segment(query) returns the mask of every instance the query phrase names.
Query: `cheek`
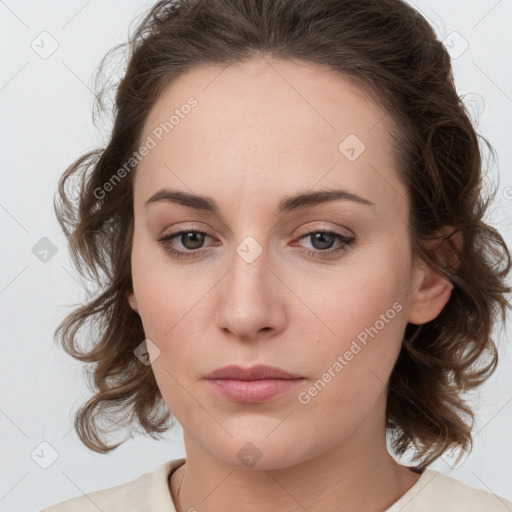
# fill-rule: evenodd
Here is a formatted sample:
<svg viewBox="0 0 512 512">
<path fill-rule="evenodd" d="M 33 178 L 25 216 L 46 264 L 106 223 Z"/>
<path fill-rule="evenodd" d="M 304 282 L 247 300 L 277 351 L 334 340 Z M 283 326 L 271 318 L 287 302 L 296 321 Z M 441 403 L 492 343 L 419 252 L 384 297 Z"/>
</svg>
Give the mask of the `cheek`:
<svg viewBox="0 0 512 512">
<path fill-rule="evenodd" d="M 386 405 L 383 396 L 386 392 L 388 380 L 400 350 L 404 327 L 406 323 L 404 309 L 398 300 L 393 302 L 392 297 L 380 296 L 381 300 L 348 302 L 343 304 L 339 304 L 337 317 L 332 316 L 332 324 L 338 335 L 320 339 L 315 347 L 311 347 L 308 361 L 314 361 L 310 380 L 297 397 L 298 409 L 304 421 L 313 429 L 321 421 L 324 432 L 335 432 L 342 437 L 349 434 L 365 418 L 369 416 L 379 401 L 379 407 Z"/>
<path fill-rule="evenodd" d="M 170 337 L 177 327 L 187 323 L 180 320 L 201 301 L 202 289 L 192 276 L 184 277 L 182 272 L 170 263 L 163 249 L 158 244 L 141 235 L 134 237 L 134 243 L 131 257 L 133 289 L 136 297 L 139 312 L 147 338 L 154 339 L 157 345 L 164 344 L 165 340 Z"/>
<path fill-rule="evenodd" d="M 394 340 L 405 325 L 404 314 L 407 295 L 406 280 L 406 262 L 398 260 L 394 263 L 375 265 L 365 262 L 339 272 L 339 275 L 330 276 L 330 282 L 313 294 L 314 286 L 309 286 L 307 291 L 308 305 L 322 321 L 324 325 L 322 332 L 327 335 L 328 343 L 332 348 L 347 349 L 353 339 L 358 339 L 363 343 L 371 339 Z M 305 288 L 302 293 L 307 293 Z"/>
<path fill-rule="evenodd" d="M 325 287 L 320 294 L 310 295 L 311 307 L 330 330 L 323 329 L 324 336 L 318 336 L 318 323 L 315 332 L 311 331 L 308 339 L 319 340 L 309 349 L 311 361 L 315 361 L 315 378 L 319 380 L 318 387 L 323 398 L 319 400 L 332 405 L 343 403 L 348 407 L 357 403 L 362 407 L 365 400 L 369 403 L 376 398 L 385 386 L 400 350 L 407 321 L 406 315 L 407 283 L 407 257 L 390 254 L 387 260 L 380 254 L 380 265 L 370 265 L 368 261 L 349 272 L 343 273 L 343 278 L 333 278 L 329 287 Z M 310 391 L 314 396 L 315 390 Z"/>
</svg>

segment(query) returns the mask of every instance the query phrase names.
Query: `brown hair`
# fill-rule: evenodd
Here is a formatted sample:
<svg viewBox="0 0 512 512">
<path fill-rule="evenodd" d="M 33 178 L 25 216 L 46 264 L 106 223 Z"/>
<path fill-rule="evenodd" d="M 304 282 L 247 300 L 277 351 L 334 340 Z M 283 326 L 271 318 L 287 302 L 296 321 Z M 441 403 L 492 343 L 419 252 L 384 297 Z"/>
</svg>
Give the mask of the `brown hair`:
<svg viewBox="0 0 512 512">
<path fill-rule="evenodd" d="M 82 442 L 91 449 L 104 454 L 123 443 L 107 445 L 102 437 L 109 431 L 97 422 L 106 419 L 114 429 L 133 425 L 134 419 L 152 437 L 167 430 L 172 416 L 163 401 L 151 368 L 142 364 L 133 353 L 145 337 L 140 318 L 130 307 L 126 297 L 132 290 L 130 256 L 133 231 L 133 170 L 105 195 L 96 193 L 129 159 L 138 148 L 143 125 L 160 92 L 176 77 L 200 64 L 228 65 L 262 55 L 286 59 L 297 59 L 335 71 L 362 88 L 383 105 L 398 127 L 393 134 L 398 171 L 409 192 L 411 211 L 408 228 L 413 256 L 419 256 L 454 285 L 449 301 L 437 318 L 421 326 L 407 324 L 402 347 L 389 381 L 386 426 L 392 435 L 392 446 L 399 456 L 413 446 L 417 471 L 425 468 L 455 442 L 469 451 L 474 414 L 461 395 L 483 383 L 495 369 L 499 356 L 491 335 L 499 312 L 504 323 L 509 304 L 503 295 L 511 290 L 504 281 L 511 267 L 510 254 L 501 234 L 482 220 L 496 190 L 485 197 L 478 136 L 454 85 L 450 57 L 430 25 L 419 13 L 401 0 L 185 0 L 158 2 L 144 15 L 127 42 L 114 48 L 104 58 L 97 73 L 101 72 L 109 55 L 121 48 L 129 48 L 128 68 L 116 88 L 114 125 L 107 145 L 84 154 L 65 171 L 59 183 L 59 203 L 55 200 L 56 215 L 69 241 L 72 258 L 81 274 L 92 276 L 102 292 L 67 316 L 55 331 L 65 351 L 78 360 L 95 364 L 90 386 L 95 393 L 77 412 L 74 425 Z M 431 241 L 447 242 L 458 258 L 457 268 L 447 268 Z M 92 346 L 82 351 L 77 345 L 78 331 L 89 321 L 96 329 Z M 462 245 L 454 244 L 451 236 L 438 235 L 444 226 L 452 226 L 462 237 Z M 76 199 L 65 188 L 70 177 L 79 178 Z M 96 106 L 105 111 L 103 99 L 107 87 L 98 93 Z M 493 154 L 493 147 L 481 136 Z"/>
</svg>

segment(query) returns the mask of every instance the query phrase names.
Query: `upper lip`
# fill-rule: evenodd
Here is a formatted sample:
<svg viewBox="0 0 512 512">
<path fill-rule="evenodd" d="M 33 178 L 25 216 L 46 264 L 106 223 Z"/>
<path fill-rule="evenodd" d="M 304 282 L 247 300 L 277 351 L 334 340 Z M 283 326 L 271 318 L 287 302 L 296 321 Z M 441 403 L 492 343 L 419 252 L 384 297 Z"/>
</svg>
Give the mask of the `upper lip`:
<svg viewBox="0 0 512 512">
<path fill-rule="evenodd" d="M 211 372 L 204 377 L 206 379 L 227 379 L 244 380 L 248 381 L 252 380 L 273 379 L 297 379 L 302 377 L 292 374 L 282 369 L 276 367 L 264 365 L 258 365 L 246 368 L 236 365 L 229 365 L 215 370 Z"/>
</svg>

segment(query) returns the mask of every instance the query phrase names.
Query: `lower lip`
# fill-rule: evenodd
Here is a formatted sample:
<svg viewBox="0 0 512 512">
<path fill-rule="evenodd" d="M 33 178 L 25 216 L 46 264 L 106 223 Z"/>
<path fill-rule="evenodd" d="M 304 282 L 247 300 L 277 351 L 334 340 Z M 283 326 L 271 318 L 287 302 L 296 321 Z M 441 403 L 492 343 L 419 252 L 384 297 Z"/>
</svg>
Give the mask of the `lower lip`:
<svg viewBox="0 0 512 512">
<path fill-rule="evenodd" d="M 262 403 L 291 390 L 305 379 L 270 379 L 247 381 L 228 379 L 207 380 L 214 391 L 236 402 L 253 403 Z"/>
</svg>

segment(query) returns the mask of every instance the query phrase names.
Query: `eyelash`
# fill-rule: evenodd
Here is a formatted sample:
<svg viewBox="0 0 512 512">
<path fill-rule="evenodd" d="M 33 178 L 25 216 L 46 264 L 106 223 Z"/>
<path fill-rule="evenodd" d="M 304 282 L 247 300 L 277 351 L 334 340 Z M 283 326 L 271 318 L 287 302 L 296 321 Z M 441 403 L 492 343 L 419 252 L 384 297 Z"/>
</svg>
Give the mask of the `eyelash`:
<svg viewBox="0 0 512 512">
<path fill-rule="evenodd" d="M 333 250 L 331 249 L 323 251 L 317 250 L 304 249 L 300 251 L 309 256 L 316 258 L 329 258 L 341 251 L 347 251 L 349 247 L 355 243 L 355 237 L 348 237 L 335 231 L 323 230 L 314 230 L 306 233 L 299 237 L 299 240 L 315 234 L 335 235 L 342 243 L 338 248 Z M 212 238 L 207 233 L 197 230 L 182 230 L 160 239 L 158 241 L 171 256 L 180 259 L 193 259 L 201 257 L 204 250 L 193 250 L 183 251 L 174 249 L 169 241 L 184 234 L 193 233 L 203 235 Z"/>
</svg>

